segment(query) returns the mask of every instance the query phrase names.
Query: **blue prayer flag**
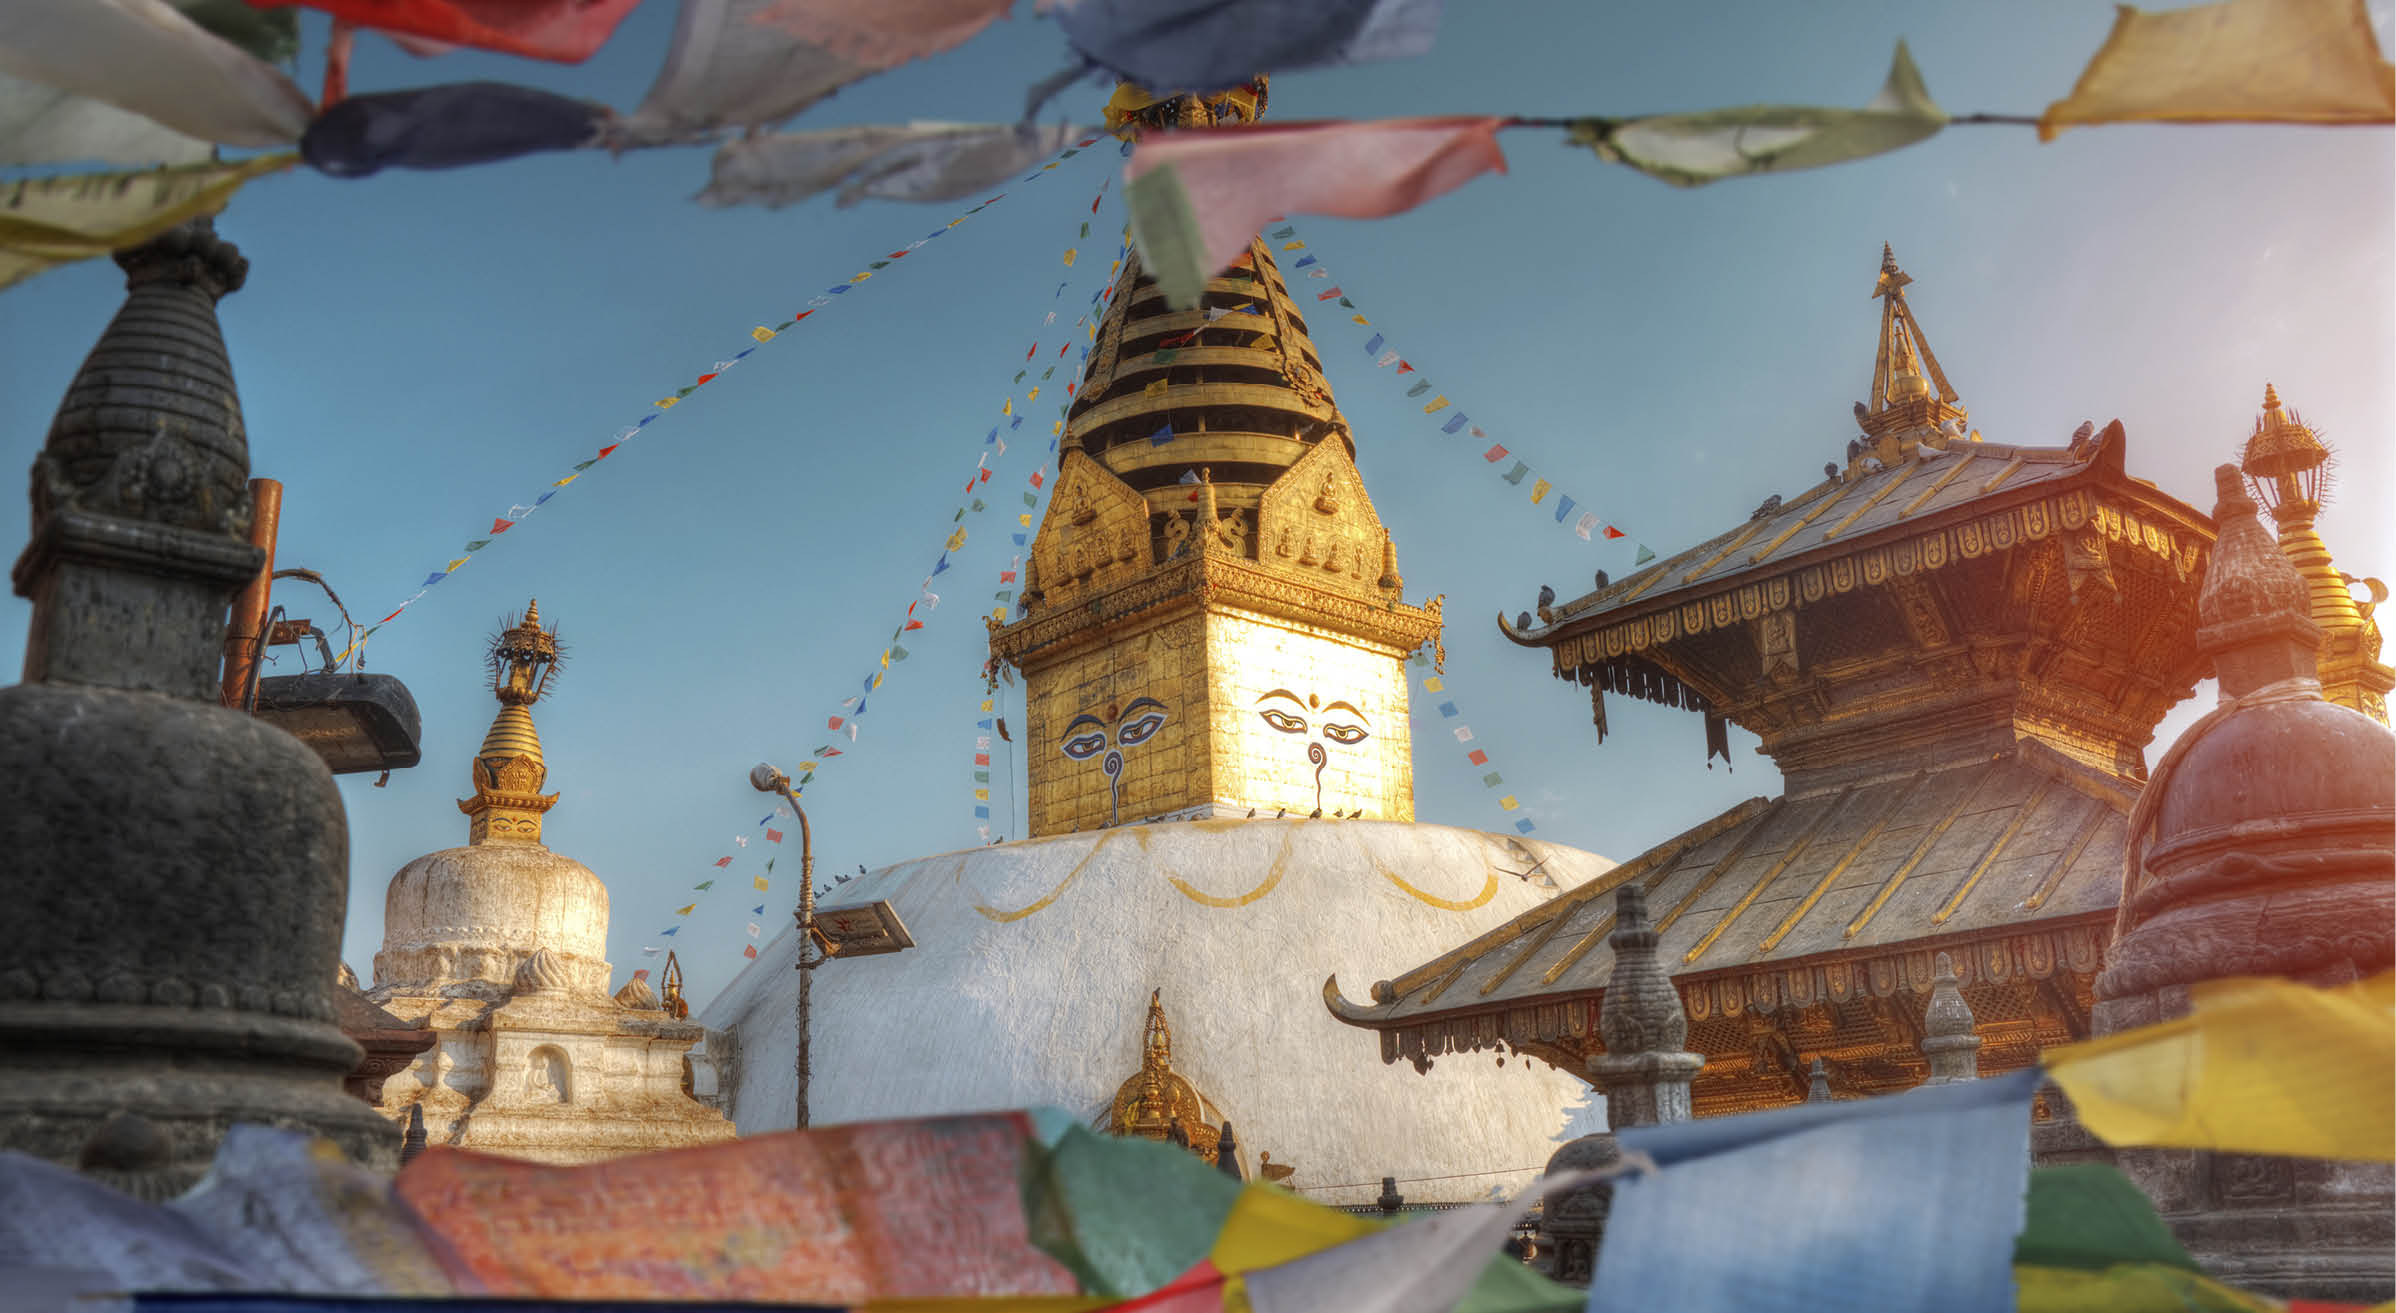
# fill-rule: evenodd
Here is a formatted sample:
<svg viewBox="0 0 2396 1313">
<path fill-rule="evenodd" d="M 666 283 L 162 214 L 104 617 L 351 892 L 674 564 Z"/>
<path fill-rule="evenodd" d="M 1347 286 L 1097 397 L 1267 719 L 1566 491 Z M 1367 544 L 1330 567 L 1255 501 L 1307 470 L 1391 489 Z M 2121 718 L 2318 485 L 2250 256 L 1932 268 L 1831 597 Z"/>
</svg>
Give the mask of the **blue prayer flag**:
<svg viewBox="0 0 2396 1313">
<path fill-rule="evenodd" d="M 1535 827 L 1532 821 L 1526 818 L 1517 821 L 1516 826 L 1517 832 L 1526 835 L 1532 833 Z"/>
<path fill-rule="evenodd" d="M 1468 416 L 1463 412 L 1459 411 L 1446 423 L 1442 427 L 1442 433 L 1450 435 L 1457 433 L 1468 424 Z"/>
<path fill-rule="evenodd" d="M 1010 535 L 1014 545 L 1021 546 L 1027 544 L 1027 534 L 1023 533 L 1017 533 Z"/>
<path fill-rule="evenodd" d="M 1295 268 L 1304 268 L 1313 265 L 1317 263 L 1317 257 L 1311 253 L 1296 262 L 1292 267 Z"/>
<path fill-rule="evenodd" d="M 644 416 L 634 427 L 636 429 L 645 427 L 659 418 L 659 413 L 653 412 Z"/>
<path fill-rule="evenodd" d="M 986 806 L 976 806 L 973 811 L 977 819 L 988 819 L 990 815 L 990 809 Z"/>
<path fill-rule="evenodd" d="M 1174 440 L 1174 435 L 1171 425 L 1168 423 L 1148 438 L 1152 446 L 1160 447 Z"/>
<path fill-rule="evenodd" d="M 837 295 L 842 294 L 850 290 L 853 284 L 844 284 L 826 289 L 826 295 Z"/>
<path fill-rule="evenodd" d="M 664 929 L 659 933 L 663 936 L 671 936 L 677 934 L 681 926 L 677 925 Z"/>
<path fill-rule="evenodd" d="M 1560 495 L 1560 500 L 1554 518 L 1556 523 L 1563 524 L 1576 502 L 1570 495 Z"/>
<path fill-rule="evenodd" d="M 1659 1170 L 1618 1180 L 1588 1306 L 1592 1313 L 1663 1308 L 1736 1308 L 1745 1313 L 1794 1313 L 1828 1308 L 1935 1309 L 1957 1313 L 2009 1313 L 2014 1308 L 2013 1241 L 2025 1222 L 2031 1095 L 2044 1074 L 2033 1065 L 2005 1075 L 1866 1099 L 1799 1105 L 1758 1113 L 1623 1130 L 1617 1137 L 1623 1150 L 1650 1154 Z M 1702 1223 L 1735 1214 L 1749 1219 L 1735 1248 L 1712 1243 Z M 1801 1193 L 1807 1206 L 1758 1215 L 1752 1201 L 1779 1192 Z"/>
<path fill-rule="evenodd" d="M 946 552 L 937 560 L 932 571 L 934 577 L 949 568 Z"/>
<path fill-rule="evenodd" d="M 1437 709 L 1442 718 L 1455 718 L 1459 713 L 1458 709 L 1452 701 L 1439 703 Z"/>
<path fill-rule="evenodd" d="M 436 584 L 445 577 L 447 572 L 436 572 L 429 575 L 422 586 L 428 588 Z"/>
<path fill-rule="evenodd" d="M 534 505 L 538 506 L 555 496 L 557 492 L 556 487 L 546 491 L 537 497 Z"/>
<path fill-rule="evenodd" d="M 1364 349 L 1367 356 L 1377 356 L 1385 341 L 1384 335 L 1376 332 L 1368 341 Z"/>
<path fill-rule="evenodd" d="M 753 914 L 763 915 L 765 909 L 765 905 L 761 904 L 752 909 Z"/>
</svg>

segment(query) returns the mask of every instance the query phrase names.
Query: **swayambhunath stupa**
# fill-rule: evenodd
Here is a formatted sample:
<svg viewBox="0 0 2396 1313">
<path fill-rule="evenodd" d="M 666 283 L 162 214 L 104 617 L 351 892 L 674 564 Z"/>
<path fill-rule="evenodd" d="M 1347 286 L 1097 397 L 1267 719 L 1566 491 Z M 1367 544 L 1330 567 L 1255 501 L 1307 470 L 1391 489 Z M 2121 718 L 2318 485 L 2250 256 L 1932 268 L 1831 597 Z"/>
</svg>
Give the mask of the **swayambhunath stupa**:
<svg viewBox="0 0 2396 1313">
<path fill-rule="evenodd" d="M 0 1307 L 47 1312 L 459 1313 L 692 1307 L 900 1313 L 1740 1313 L 2396 1310 L 2396 755 L 2382 627 L 2396 490 L 2396 16 L 2366 0 L 1884 11 L 1365 0 L 24 0 L 0 16 L 0 396 L 31 472 L 1 636 L 26 652 L 0 703 L 0 878 L 20 935 L 0 970 Z"/>
</svg>

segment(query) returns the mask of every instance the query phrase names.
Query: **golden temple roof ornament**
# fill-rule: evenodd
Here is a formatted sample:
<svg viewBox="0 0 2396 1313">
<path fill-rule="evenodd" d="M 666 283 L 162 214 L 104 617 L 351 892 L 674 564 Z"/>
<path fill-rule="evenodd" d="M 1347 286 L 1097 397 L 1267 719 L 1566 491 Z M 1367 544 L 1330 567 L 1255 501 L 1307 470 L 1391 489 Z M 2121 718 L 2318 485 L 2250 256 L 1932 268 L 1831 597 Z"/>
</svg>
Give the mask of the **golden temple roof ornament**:
<svg viewBox="0 0 2396 1313">
<path fill-rule="evenodd" d="M 1890 466 L 1905 458 L 1919 442 L 1942 446 L 1949 439 L 1962 436 L 1968 412 L 1949 383 L 1902 291 L 1914 281 L 1896 265 L 1891 247 L 1884 243 L 1882 262 L 1872 295 L 1883 302 L 1873 382 L 1869 402 L 1858 405 L 1856 417 L 1865 437 L 1851 449 L 1848 474 L 1856 474 L 1868 459 Z"/>
<path fill-rule="evenodd" d="M 2380 662 L 2381 633 L 2371 613 L 2389 591 L 2378 579 L 2356 579 L 2337 570 L 2326 545 L 2313 527 L 2333 481 L 2334 451 L 2289 408 L 2284 408 L 2273 385 L 2267 383 L 2262 410 L 2243 451 L 2240 469 L 2254 496 L 2277 524 L 2278 547 L 2306 581 L 2310 616 L 2323 632 L 2318 667 L 2325 697 L 2387 723 L 2386 695 L 2396 684 L 2396 672 Z M 2373 596 L 2370 603 L 2357 602 L 2350 588 L 2356 582 L 2366 585 Z"/>
<path fill-rule="evenodd" d="M 1172 1036 L 1161 1002 L 1161 989 L 1153 990 L 1142 1038 L 1140 1070 L 1119 1087 L 1112 1104 L 1106 1128 L 1115 1135 L 1179 1144 L 1212 1163 L 1221 1133 L 1215 1128 L 1202 1099 L 1188 1080 L 1172 1070 Z"/>
<path fill-rule="evenodd" d="M 489 842 L 540 843 L 543 814 L 555 804 L 559 795 L 540 793 L 546 777 L 544 754 L 528 707 L 544 695 L 564 656 L 554 626 L 542 630 L 536 600 L 529 602 L 524 615 L 492 638 L 486 659 L 500 707 L 470 768 L 476 796 L 457 804 L 470 818 L 470 845 Z"/>
</svg>

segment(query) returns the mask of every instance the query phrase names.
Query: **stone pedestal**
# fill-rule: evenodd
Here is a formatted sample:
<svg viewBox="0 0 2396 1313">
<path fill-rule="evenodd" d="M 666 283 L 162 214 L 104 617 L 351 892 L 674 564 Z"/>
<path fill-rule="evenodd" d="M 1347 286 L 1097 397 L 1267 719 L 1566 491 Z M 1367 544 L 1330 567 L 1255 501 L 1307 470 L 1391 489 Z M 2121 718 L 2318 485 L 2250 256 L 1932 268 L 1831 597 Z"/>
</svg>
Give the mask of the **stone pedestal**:
<svg viewBox="0 0 2396 1313">
<path fill-rule="evenodd" d="M 395 1166 L 399 1131 L 342 1090 L 361 1053 L 338 1029 L 332 1000 L 347 894 L 346 827 L 340 800 L 322 760 L 292 737 L 215 702 L 229 597 L 259 569 L 260 553 L 248 544 L 247 443 L 213 304 L 241 284 L 248 264 L 200 220 L 120 255 L 129 296 L 71 385 L 33 472 L 33 539 L 12 573 L 17 593 L 33 601 L 23 684 L 0 691 L 0 875 L 19 934 L 0 976 L 0 1146 L 91 1168 L 140 1194 L 172 1193 L 198 1180 L 231 1123 L 250 1120 L 328 1136 L 362 1163 Z"/>
</svg>

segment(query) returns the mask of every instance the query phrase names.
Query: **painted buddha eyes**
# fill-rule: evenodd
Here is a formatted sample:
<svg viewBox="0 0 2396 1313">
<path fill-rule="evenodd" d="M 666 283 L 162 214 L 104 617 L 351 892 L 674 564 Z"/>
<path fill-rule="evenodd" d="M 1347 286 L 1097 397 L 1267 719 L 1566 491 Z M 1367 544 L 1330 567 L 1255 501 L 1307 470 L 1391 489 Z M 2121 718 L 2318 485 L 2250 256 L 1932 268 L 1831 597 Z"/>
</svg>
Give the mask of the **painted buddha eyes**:
<svg viewBox="0 0 2396 1313">
<path fill-rule="evenodd" d="M 1335 700 L 1327 704 L 1318 704 L 1311 699 L 1302 699 L 1289 689 L 1275 689 L 1259 698 L 1258 715 L 1275 731 L 1292 734 L 1306 734 L 1310 727 L 1307 714 L 1319 707 L 1321 736 L 1332 743 L 1351 745 L 1365 741 L 1371 734 L 1362 712 L 1350 703 Z"/>
<path fill-rule="evenodd" d="M 1118 720 L 1111 737 L 1112 746 L 1123 748 L 1135 747 L 1152 739 L 1169 721 L 1169 712 L 1164 703 L 1152 698 L 1136 698 L 1126 707 Z M 1070 759 L 1083 760 L 1097 756 L 1110 746 L 1110 736 L 1106 722 L 1094 715 L 1085 714 L 1075 717 L 1068 725 L 1059 749 Z"/>
</svg>

